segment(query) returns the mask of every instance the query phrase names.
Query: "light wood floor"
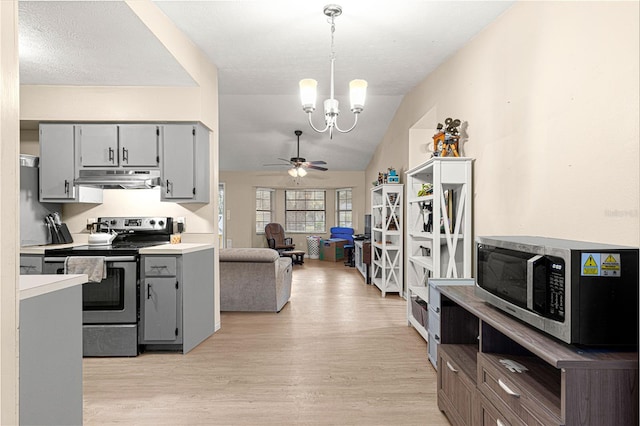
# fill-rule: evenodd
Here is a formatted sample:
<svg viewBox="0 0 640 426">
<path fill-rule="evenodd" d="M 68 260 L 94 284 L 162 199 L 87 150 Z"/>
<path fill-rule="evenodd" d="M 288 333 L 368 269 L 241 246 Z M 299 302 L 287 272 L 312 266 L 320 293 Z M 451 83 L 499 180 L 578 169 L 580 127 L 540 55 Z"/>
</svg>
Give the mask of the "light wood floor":
<svg viewBox="0 0 640 426">
<path fill-rule="evenodd" d="M 159 425 L 356 425 L 449 425 L 436 403 L 436 373 L 427 360 L 426 343 L 406 322 L 406 301 L 394 293 L 383 299 L 377 287 L 365 284 L 358 271 L 342 264 L 306 259 L 305 264 L 294 268 L 291 300 L 280 313 L 222 313 L 220 330 L 187 355 L 172 353 L 146 353 L 134 358 L 84 358 L 84 421 L 86 425 L 122 424 Z"/>
</svg>

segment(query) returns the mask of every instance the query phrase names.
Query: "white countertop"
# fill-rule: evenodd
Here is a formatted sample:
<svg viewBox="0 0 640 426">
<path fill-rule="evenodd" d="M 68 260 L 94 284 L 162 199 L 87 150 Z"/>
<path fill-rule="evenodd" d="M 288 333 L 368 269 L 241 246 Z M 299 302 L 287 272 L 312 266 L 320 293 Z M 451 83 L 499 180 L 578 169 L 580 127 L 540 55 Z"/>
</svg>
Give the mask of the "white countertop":
<svg viewBox="0 0 640 426">
<path fill-rule="evenodd" d="M 144 248 L 140 249 L 139 252 L 141 255 L 156 254 L 174 254 L 178 255 L 185 254 L 202 250 L 213 249 L 215 245 L 208 243 L 182 243 L 178 244 L 167 244 Z"/>
<path fill-rule="evenodd" d="M 88 281 L 88 276 L 85 274 L 70 274 L 66 275 L 20 275 L 20 284 L 19 288 L 20 292 L 20 300 L 26 299 L 70 287 L 83 284 Z"/>
</svg>

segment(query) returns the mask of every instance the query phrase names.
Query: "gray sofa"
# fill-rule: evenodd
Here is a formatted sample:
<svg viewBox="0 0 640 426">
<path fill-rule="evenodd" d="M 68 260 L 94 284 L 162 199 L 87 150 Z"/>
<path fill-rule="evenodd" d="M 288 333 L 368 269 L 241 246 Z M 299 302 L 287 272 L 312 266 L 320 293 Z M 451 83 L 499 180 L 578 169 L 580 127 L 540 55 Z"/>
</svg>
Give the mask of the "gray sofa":
<svg viewBox="0 0 640 426">
<path fill-rule="evenodd" d="M 220 250 L 219 258 L 220 262 L 220 311 L 253 311 L 279 312 L 289 300 L 291 292 L 292 272 L 292 259 L 287 257 L 280 257 L 277 251 L 266 248 L 231 248 Z"/>
</svg>

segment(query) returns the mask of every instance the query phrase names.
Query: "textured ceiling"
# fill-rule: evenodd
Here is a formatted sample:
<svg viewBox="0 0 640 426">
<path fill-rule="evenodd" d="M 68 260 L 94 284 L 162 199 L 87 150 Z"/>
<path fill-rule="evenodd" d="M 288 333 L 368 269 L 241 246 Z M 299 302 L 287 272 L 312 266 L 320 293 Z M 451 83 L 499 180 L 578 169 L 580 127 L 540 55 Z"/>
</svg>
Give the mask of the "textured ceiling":
<svg viewBox="0 0 640 426">
<path fill-rule="evenodd" d="M 342 0 L 343 14 L 336 19 L 335 45 L 336 55 L 336 96 L 341 105 L 340 127 L 349 127 L 352 121 L 347 94 L 348 80 L 361 77 L 369 82 L 367 102 L 356 129 L 349 134 L 338 134 L 330 141 L 327 134 L 316 134 L 309 126 L 299 103 L 297 82 L 302 78 L 315 78 L 319 84 L 319 108 L 314 115 L 316 126 L 322 125 L 321 100 L 328 97 L 329 77 L 330 27 L 322 11 L 326 1 L 158 1 L 154 2 L 176 25 L 204 51 L 219 69 L 220 145 L 220 170 L 274 170 L 262 165 L 296 155 L 295 129 L 302 129 L 300 154 L 310 160 L 326 160 L 330 170 L 364 170 L 388 126 L 403 96 L 446 59 L 510 6 L 513 2 L 400 0 L 390 3 Z M 123 2 L 42 2 L 20 1 L 20 76 L 22 84 L 191 86 L 193 81 Z"/>
</svg>

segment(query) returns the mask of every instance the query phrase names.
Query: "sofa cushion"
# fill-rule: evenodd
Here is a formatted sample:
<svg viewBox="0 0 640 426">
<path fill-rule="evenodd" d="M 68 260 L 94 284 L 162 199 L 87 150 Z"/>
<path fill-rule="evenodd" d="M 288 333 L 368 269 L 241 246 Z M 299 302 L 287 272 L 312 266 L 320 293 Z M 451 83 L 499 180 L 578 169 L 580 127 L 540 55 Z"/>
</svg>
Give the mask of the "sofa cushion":
<svg viewBox="0 0 640 426">
<path fill-rule="evenodd" d="M 243 262 L 266 263 L 275 262 L 279 257 L 278 251 L 267 248 L 231 248 L 229 249 L 220 249 L 219 254 L 219 258 L 220 262 Z"/>
</svg>

